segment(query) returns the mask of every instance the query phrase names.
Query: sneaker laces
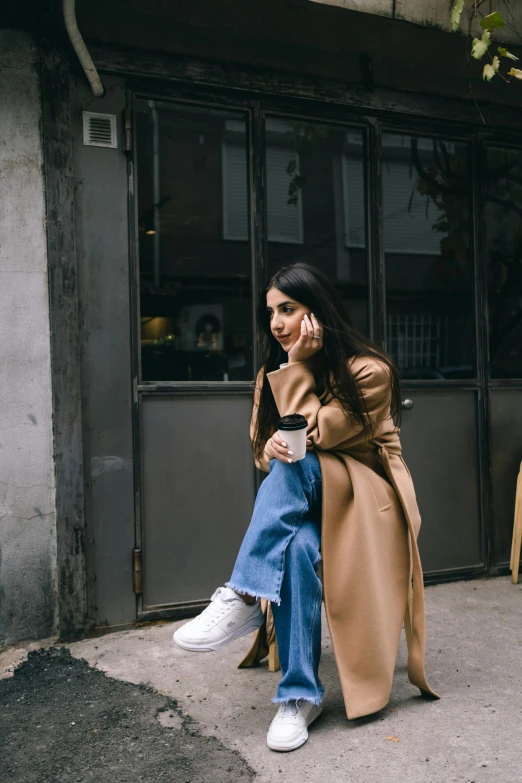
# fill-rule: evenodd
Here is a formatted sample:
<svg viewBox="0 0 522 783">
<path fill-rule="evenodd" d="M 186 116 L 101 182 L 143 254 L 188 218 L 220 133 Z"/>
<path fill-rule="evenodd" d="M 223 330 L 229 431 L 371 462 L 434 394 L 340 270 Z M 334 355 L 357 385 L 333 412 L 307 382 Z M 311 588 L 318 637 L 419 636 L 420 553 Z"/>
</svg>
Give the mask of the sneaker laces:
<svg viewBox="0 0 522 783">
<path fill-rule="evenodd" d="M 226 587 L 218 587 L 211 597 L 210 601 L 213 602 L 219 598 L 222 601 L 226 602 L 230 602 L 234 600 L 239 599 L 239 597 L 232 588 Z"/>
<path fill-rule="evenodd" d="M 282 703 L 279 709 L 279 718 L 292 718 L 296 716 L 303 703 L 304 699 L 299 699 L 297 700 L 289 700 Z"/>
<path fill-rule="evenodd" d="M 199 618 L 204 628 L 207 629 L 214 623 L 223 617 L 227 613 L 229 608 L 226 604 L 228 604 L 236 598 L 240 598 L 236 594 L 232 595 L 226 593 L 229 588 L 219 587 L 211 597 L 209 606 L 202 612 Z"/>
</svg>

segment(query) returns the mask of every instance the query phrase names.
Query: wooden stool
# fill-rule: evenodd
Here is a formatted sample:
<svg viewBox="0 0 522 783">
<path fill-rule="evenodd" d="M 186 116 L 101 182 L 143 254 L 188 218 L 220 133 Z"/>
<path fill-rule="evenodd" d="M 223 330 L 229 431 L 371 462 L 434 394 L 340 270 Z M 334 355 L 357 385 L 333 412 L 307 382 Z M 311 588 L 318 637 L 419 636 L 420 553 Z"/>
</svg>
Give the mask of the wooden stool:
<svg viewBox="0 0 522 783">
<path fill-rule="evenodd" d="M 280 663 L 278 649 L 278 645 L 277 640 L 274 633 L 273 639 L 269 643 L 268 666 L 268 672 L 275 672 L 279 671 L 280 667 Z"/>
<path fill-rule="evenodd" d="M 250 668 L 257 665 L 268 656 L 268 669 L 271 673 L 280 670 L 280 663 L 274 621 L 270 602 L 261 598 L 261 607 L 262 611 L 265 616 L 265 622 L 254 635 L 254 641 L 250 649 L 238 665 L 238 668 Z"/>
<path fill-rule="evenodd" d="M 518 581 L 519 567 L 522 542 L 522 462 L 517 481 L 514 518 L 513 534 L 510 565 L 510 569 L 512 573 L 512 583 L 517 585 Z"/>
</svg>

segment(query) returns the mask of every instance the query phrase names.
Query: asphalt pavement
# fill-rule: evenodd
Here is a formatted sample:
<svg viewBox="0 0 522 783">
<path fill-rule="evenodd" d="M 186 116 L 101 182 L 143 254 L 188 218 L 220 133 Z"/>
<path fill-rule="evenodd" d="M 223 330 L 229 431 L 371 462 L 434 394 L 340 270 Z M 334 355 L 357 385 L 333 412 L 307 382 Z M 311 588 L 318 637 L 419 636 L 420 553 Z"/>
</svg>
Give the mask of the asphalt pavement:
<svg viewBox="0 0 522 783">
<path fill-rule="evenodd" d="M 271 702 L 280 675 L 268 672 L 266 664 L 254 670 L 237 670 L 237 664 L 250 643 L 250 638 L 238 640 L 225 649 L 214 653 L 188 653 L 172 645 L 172 633 L 180 623 L 165 623 L 118 632 L 64 646 L 47 643 L 7 650 L 0 654 L 0 783 L 69 783 L 79 781 L 102 783 L 214 783 L 255 780 L 259 783 L 383 783 L 522 783 L 522 589 L 503 577 L 427 587 L 427 671 L 431 684 L 441 695 L 441 701 L 425 701 L 407 680 L 405 640 L 401 641 L 390 704 L 376 715 L 354 721 L 346 721 L 327 625 L 323 623 L 321 676 L 326 687 L 323 715 L 312 726 L 308 743 L 294 753 L 278 754 L 266 748 L 266 731 L 277 708 Z"/>
</svg>

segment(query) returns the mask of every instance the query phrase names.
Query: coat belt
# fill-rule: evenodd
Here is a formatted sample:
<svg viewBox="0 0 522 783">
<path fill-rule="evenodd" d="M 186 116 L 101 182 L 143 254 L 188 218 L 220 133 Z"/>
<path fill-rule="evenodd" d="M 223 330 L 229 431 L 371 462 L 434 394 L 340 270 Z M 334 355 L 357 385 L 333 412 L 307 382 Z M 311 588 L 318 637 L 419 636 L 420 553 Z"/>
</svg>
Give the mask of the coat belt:
<svg viewBox="0 0 522 783">
<path fill-rule="evenodd" d="M 408 507 L 393 474 L 390 457 L 401 457 L 400 443 L 385 443 L 375 441 L 381 463 L 401 503 L 408 528 L 410 556 L 410 581 L 412 577 L 413 597 L 411 616 L 405 618 L 405 622 L 411 622 L 411 634 L 407 634 L 408 644 L 408 675 L 410 682 L 420 689 L 423 695 L 437 698 L 441 698 L 428 684 L 425 673 L 425 621 L 423 575 L 417 539 Z"/>
</svg>

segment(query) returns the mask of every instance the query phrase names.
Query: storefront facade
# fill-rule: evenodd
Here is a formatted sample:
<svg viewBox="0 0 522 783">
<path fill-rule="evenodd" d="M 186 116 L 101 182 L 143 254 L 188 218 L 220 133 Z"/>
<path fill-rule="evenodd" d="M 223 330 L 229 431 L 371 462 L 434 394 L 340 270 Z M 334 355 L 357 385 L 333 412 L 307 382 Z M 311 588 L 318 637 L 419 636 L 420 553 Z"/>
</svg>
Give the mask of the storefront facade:
<svg viewBox="0 0 522 783">
<path fill-rule="evenodd" d="M 265 98 L 245 101 L 232 93 L 200 96 L 194 88 L 190 97 L 140 92 L 132 95 L 133 152 L 131 214 L 135 216 L 131 237 L 133 264 L 131 321 L 136 349 L 131 359 L 135 388 L 134 415 L 137 545 L 143 575 L 139 617 L 188 610 L 225 579 L 249 517 L 255 486 L 247 438 L 253 379 L 259 359 L 253 328 L 258 287 L 282 264 L 299 260 L 317 265 L 334 279 L 357 326 L 387 348 L 397 362 L 404 381 L 403 446 L 415 480 L 424 522 L 420 543 L 427 579 L 468 577 L 505 564 L 509 556 L 512 485 L 518 461 L 522 343 L 509 303 L 511 279 L 499 280 L 504 257 L 516 255 L 517 204 L 511 202 L 510 174 L 521 176 L 522 156 L 511 140 L 483 141 L 477 133 L 446 124 L 361 115 L 329 106 L 312 106 Z M 492 541 L 488 539 L 488 506 L 494 517 Z M 480 265 L 480 240 L 485 240 L 486 265 Z M 513 452 L 506 472 L 506 450 Z M 487 467 L 494 469 L 491 488 Z"/>
<path fill-rule="evenodd" d="M 404 383 L 402 439 L 405 457 L 414 478 L 423 519 L 420 546 L 427 583 L 507 572 L 522 414 L 522 144 L 517 106 L 495 105 L 485 126 L 468 96 L 420 92 L 412 72 L 408 92 L 379 86 L 373 61 L 382 55 L 373 17 L 309 4 L 315 10 L 306 24 L 356 24 L 369 35 L 362 54 L 354 56 L 356 80 L 351 86 L 336 78 L 332 64 L 316 57 L 318 75 L 290 73 L 273 51 L 259 67 L 144 51 L 99 42 L 91 30 L 90 49 L 106 90 L 103 98 L 93 98 L 81 72 L 64 60 L 43 57 L 42 66 L 54 392 L 57 508 L 82 508 L 75 523 L 65 524 L 62 536 L 62 588 L 58 600 L 67 605 L 71 622 L 62 633 L 194 613 L 227 577 L 248 521 L 260 477 L 253 468 L 248 433 L 254 378 L 262 358 L 255 330 L 257 298 L 267 279 L 280 265 L 301 260 L 318 266 L 333 279 L 358 327 L 389 351 L 399 366 Z M 391 24 L 414 38 L 419 28 L 380 19 L 383 35 Z"/>
</svg>

